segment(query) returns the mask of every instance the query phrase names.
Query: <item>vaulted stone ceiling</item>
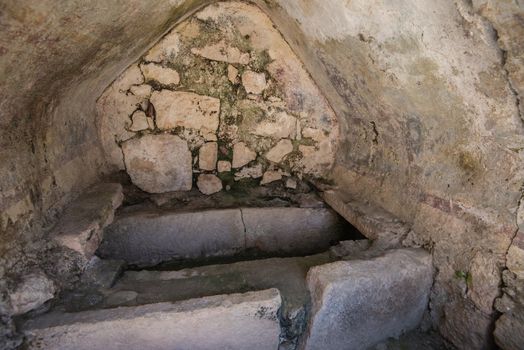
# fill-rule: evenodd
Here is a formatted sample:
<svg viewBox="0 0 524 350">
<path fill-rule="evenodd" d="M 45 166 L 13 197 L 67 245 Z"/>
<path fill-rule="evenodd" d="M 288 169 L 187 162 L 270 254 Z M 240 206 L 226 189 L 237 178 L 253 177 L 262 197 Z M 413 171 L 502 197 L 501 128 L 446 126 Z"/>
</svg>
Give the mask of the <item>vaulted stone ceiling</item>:
<svg viewBox="0 0 524 350">
<path fill-rule="evenodd" d="M 501 347 L 512 348 L 508 340 L 522 325 L 522 296 L 509 297 L 523 282 L 521 215 L 517 215 L 521 197 L 522 176 L 524 65 L 523 3 L 517 1 L 342 1 L 271 0 L 254 2 L 267 13 L 302 62 L 334 110 L 340 125 L 340 145 L 332 175 L 340 193 L 367 201 L 385 209 L 412 226 L 411 244 L 430 248 L 438 270 L 431 303 L 433 322 L 459 348 L 482 348 L 493 342 L 492 330 L 499 310 L 505 314 L 499 319 L 495 337 Z M 29 266 L 45 265 L 44 233 L 65 205 L 83 189 L 110 172 L 95 123 L 95 104 L 106 87 L 176 24 L 209 1 L 146 1 L 108 2 L 7 0 L 0 3 L 0 166 L 2 177 L 0 181 L 0 272 L 15 275 Z M 502 294 L 501 286 L 508 288 L 504 298 L 494 300 Z"/>
</svg>

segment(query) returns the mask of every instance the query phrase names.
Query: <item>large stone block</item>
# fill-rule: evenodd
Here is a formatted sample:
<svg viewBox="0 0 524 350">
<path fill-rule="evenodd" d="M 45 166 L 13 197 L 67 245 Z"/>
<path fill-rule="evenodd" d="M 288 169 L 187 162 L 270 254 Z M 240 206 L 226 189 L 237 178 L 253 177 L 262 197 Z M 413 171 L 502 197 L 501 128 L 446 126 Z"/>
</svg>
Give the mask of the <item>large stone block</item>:
<svg viewBox="0 0 524 350">
<path fill-rule="evenodd" d="M 418 326 L 426 309 L 433 278 L 432 262 L 430 254 L 421 249 L 401 249 L 388 251 L 384 255 L 371 260 L 362 260 L 342 261 L 315 267 L 308 272 L 307 282 L 312 296 L 312 316 L 303 348 L 313 350 L 321 349 L 325 350 L 366 349 L 390 337 L 395 337 Z"/>
<path fill-rule="evenodd" d="M 116 183 L 102 183 L 92 187 L 69 204 L 58 223 L 53 230 L 52 238 L 62 246 L 74 252 L 80 259 L 83 263 L 87 263 L 94 253 L 102 240 L 103 229 L 113 221 L 114 213 L 117 208 L 121 205 L 123 199 L 122 186 Z"/>
<path fill-rule="evenodd" d="M 159 129 L 173 129 L 177 127 L 182 127 L 201 130 L 203 134 L 216 133 L 219 123 L 220 100 L 209 96 L 204 96 L 189 92 L 162 90 L 152 92 L 151 101 L 155 108 L 156 114 L 156 122 Z"/>
<path fill-rule="evenodd" d="M 122 147 L 127 171 L 130 176 L 133 183 L 146 192 L 155 193 L 160 193 L 172 191 L 181 191 L 190 190 L 192 186 L 192 158 L 186 141 L 175 135 L 167 134 L 159 135 L 146 135 L 142 137 L 129 140 L 123 143 Z"/>
<path fill-rule="evenodd" d="M 272 350 L 277 349 L 279 342 L 280 326 L 277 314 L 281 304 L 280 293 L 275 289 L 266 290 L 241 294 L 223 295 L 194 299 L 173 303 L 162 303 L 133 307 L 125 307 L 68 314 L 52 313 L 28 322 L 24 326 L 25 333 L 29 338 L 29 349 L 48 349 L 59 350 L 63 349 L 88 350 L 96 349 L 117 350 L 131 350 L 154 349 L 158 350 L 185 349 L 200 350 L 229 349 Z"/>
<path fill-rule="evenodd" d="M 334 211 L 324 208 L 243 208 L 242 212 L 246 230 L 246 243 L 248 248 L 254 248 L 263 252 L 280 253 L 309 254 L 313 251 L 321 251 L 329 248 L 330 242 L 339 241 L 343 236 L 345 226 L 343 221 Z"/>
<path fill-rule="evenodd" d="M 211 210 L 195 212 L 180 212 L 160 213 L 142 212 L 120 217 L 106 229 L 105 238 L 100 247 L 99 253 L 103 258 L 122 259 L 131 264 L 144 265 L 153 265 L 167 260 L 184 258 L 191 259 L 215 256 L 225 256 L 234 254 L 244 249 L 244 229 L 240 211 L 236 209 L 226 209 L 222 210 Z"/>
</svg>

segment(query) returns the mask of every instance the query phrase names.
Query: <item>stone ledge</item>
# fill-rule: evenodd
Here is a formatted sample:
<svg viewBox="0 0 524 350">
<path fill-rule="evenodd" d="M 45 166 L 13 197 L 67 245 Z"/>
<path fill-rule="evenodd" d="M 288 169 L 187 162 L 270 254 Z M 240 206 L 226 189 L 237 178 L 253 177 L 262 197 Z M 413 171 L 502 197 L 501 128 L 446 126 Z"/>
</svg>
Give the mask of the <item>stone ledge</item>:
<svg viewBox="0 0 524 350">
<path fill-rule="evenodd" d="M 94 186 L 89 189 L 69 204 L 68 208 L 64 212 L 59 222 L 52 231 L 52 237 L 59 245 L 73 251 L 81 260 L 85 265 L 93 255 L 102 240 L 103 229 L 113 221 L 115 211 L 121 204 L 123 200 L 122 185 L 115 183 L 102 183 Z"/>
<path fill-rule="evenodd" d="M 278 289 L 265 290 L 240 294 L 222 295 L 193 299 L 172 303 L 161 303 L 132 307 L 125 307 L 75 313 L 52 313 L 27 322 L 22 328 L 29 339 L 29 349 L 105 349 L 109 350 L 124 349 L 128 350 L 139 349 L 172 349 L 175 343 L 177 349 L 245 349 L 256 350 L 277 349 L 279 342 L 280 326 L 277 314 L 281 304 L 281 297 Z"/>
</svg>

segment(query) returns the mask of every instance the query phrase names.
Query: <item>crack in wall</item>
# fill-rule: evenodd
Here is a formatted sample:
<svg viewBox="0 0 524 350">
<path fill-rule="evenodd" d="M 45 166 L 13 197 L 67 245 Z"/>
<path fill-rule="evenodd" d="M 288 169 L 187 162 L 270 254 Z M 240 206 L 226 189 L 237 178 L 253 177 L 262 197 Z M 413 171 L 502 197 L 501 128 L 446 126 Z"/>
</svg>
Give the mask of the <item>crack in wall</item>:
<svg viewBox="0 0 524 350">
<path fill-rule="evenodd" d="M 242 208 L 239 208 L 241 219 L 243 227 L 244 235 L 244 249 L 247 249 L 247 230 L 246 225 L 244 220 L 244 216 Z"/>
</svg>

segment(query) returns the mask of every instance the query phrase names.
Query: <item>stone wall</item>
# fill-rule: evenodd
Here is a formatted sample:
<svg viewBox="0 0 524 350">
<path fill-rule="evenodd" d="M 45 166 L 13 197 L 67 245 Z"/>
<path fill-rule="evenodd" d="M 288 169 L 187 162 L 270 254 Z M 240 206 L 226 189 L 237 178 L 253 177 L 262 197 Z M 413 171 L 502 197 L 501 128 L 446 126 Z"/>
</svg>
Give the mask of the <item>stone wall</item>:
<svg viewBox="0 0 524 350">
<path fill-rule="evenodd" d="M 294 176 L 325 180 L 333 165 L 338 137 L 338 125 L 334 113 L 297 58 L 264 13 L 255 7 L 240 3 L 220 3 L 205 8 L 176 27 L 126 71 L 104 92 L 97 105 L 100 136 L 107 158 L 114 169 L 127 171 L 133 183 L 146 192 L 157 193 L 191 189 L 194 182 L 203 194 L 212 194 L 224 189 L 229 190 L 235 187 L 290 180 L 294 184 Z"/>
</svg>

